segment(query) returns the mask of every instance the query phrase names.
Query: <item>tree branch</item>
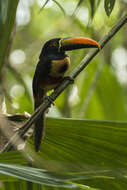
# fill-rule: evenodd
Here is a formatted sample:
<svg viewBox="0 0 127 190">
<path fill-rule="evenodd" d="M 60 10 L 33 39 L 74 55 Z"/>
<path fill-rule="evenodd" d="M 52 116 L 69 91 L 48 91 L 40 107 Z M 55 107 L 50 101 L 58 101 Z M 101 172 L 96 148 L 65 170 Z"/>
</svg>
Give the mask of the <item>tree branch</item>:
<svg viewBox="0 0 127 190">
<path fill-rule="evenodd" d="M 55 101 L 55 100 L 64 90 L 67 86 L 71 84 L 71 82 L 67 77 L 57 88 L 49 97 L 49 99 L 45 99 L 45 100 L 40 106 L 32 115 L 28 120 L 22 127 L 20 131 L 19 129 L 18 135 L 16 134 L 12 137 L 8 143 L 7 143 L 2 151 L 2 152 L 6 152 L 10 150 L 12 146 L 11 142 L 16 143 L 19 137 L 20 135 L 20 137 L 24 136 L 24 135 L 35 121 L 36 121 L 43 111 L 45 111 L 51 105 L 51 101 L 49 100 Z M 71 78 L 74 79 L 78 76 L 80 72 L 86 68 L 86 67 L 94 57 L 98 54 L 99 50 L 97 49 L 93 49 L 95 50 L 91 50 L 90 52 L 81 62 L 76 68 L 70 75 Z M 101 49 L 103 48 L 120 29 L 127 21 L 127 14 L 125 14 L 117 23 L 108 33 L 100 42 Z"/>
</svg>

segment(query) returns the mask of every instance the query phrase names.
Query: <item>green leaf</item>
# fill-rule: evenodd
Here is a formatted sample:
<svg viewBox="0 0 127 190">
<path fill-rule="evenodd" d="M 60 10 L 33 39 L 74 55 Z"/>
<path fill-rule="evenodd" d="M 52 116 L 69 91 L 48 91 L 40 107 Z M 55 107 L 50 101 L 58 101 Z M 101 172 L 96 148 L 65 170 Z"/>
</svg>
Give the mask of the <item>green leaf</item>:
<svg viewBox="0 0 127 190">
<path fill-rule="evenodd" d="M 115 0 L 105 0 L 104 5 L 104 6 L 107 16 L 111 16 L 110 15 L 113 9 L 115 4 Z"/>
<path fill-rule="evenodd" d="M 6 164 L 0 164 L 0 174 L 8 175 L 14 177 L 24 180 L 36 183 L 41 184 L 48 186 L 55 187 L 61 187 L 73 189 L 80 189 L 76 183 L 72 183 L 69 181 L 75 181 L 83 178 L 82 177 L 82 176 L 75 177 L 72 173 L 72 175 L 65 175 L 57 174 L 53 172 L 49 172 L 45 170 L 35 168 L 31 167 L 22 166 Z M 84 186 L 84 189 L 88 189 L 89 188 Z"/>
<path fill-rule="evenodd" d="M 64 8 L 58 1 L 54 0 L 52 0 L 60 9 L 63 13 L 65 16 L 66 14 L 65 9 Z"/>
<path fill-rule="evenodd" d="M 88 120 L 64 119 L 47 119 L 47 125 L 46 136 L 42 143 L 40 156 L 43 158 L 42 165 L 45 168 L 48 164 L 49 169 L 53 167 L 57 171 L 76 171 L 82 174 L 85 178 L 81 183 L 91 187 L 98 188 L 105 190 L 110 189 L 112 182 L 112 189 L 116 190 L 120 187 L 123 188 L 126 183 L 127 186 L 127 181 L 125 177 L 127 169 L 126 159 L 127 153 L 126 145 L 127 133 L 127 122 L 106 121 Z"/>
<path fill-rule="evenodd" d="M 41 12 L 43 10 L 50 0 L 46 0 L 40 10 Z"/>
<path fill-rule="evenodd" d="M 91 18 L 93 18 L 97 8 L 98 8 L 100 1 L 101 0 L 89 0 L 90 5 L 91 9 Z"/>
<path fill-rule="evenodd" d="M 16 151 L 9 151 L 11 152 L 6 152 L 2 154 L 0 154 L 0 163 L 4 163 L 13 164 L 13 163 L 17 164 L 26 165 L 27 163 L 26 159 L 25 159 L 21 153 Z"/>
<path fill-rule="evenodd" d="M 127 122 L 109 121 L 86 120 L 68 119 L 59 119 L 47 118 L 46 123 L 46 136 L 42 143 L 41 150 L 37 155 L 41 156 L 40 157 L 40 161 L 35 164 L 44 169 L 42 170 L 34 168 L 17 166 L 13 165 L 0 165 L 0 170 L 5 172 L 6 175 L 14 176 L 18 178 L 30 181 L 37 183 L 42 183 L 51 186 L 55 185 L 57 186 L 64 187 L 71 182 L 77 185 L 77 183 L 91 187 L 104 190 L 111 189 L 113 190 L 126 189 L 127 183 L 126 174 L 127 176 L 127 166 L 126 162 L 127 152 L 126 144 L 127 134 Z M 19 163 L 24 159 L 19 155 L 16 156 L 15 152 L 1 154 L 1 158 L 0 163 L 8 162 L 7 159 L 12 163 Z M 2 180 L 4 176 L 0 175 L 0 179 Z M 36 158 L 32 157 L 35 160 L 36 162 Z M 29 153 L 27 151 L 27 156 Z M 14 154 L 15 156 L 11 156 Z M 5 176 L 4 179 L 6 181 Z M 44 175 L 46 178 L 45 180 Z"/>
<path fill-rule="evenodd" d="M 14 1 L 6 0 L 1 0 L 0 3 L 0 40 L 1 38 L 0 45 L 0 71 L 1 71 L 6 53 L 6 52 L 8 45 L 9 38 L 12 30 L 15 19 L 17 7 L 19 0 L 12 0 Z"/>
<path fill-rule="evenodd" d="M 79 0 L 74 11 L 72 15 L 74 15 L 83 2 L 85 0 Z"/>
</svg>

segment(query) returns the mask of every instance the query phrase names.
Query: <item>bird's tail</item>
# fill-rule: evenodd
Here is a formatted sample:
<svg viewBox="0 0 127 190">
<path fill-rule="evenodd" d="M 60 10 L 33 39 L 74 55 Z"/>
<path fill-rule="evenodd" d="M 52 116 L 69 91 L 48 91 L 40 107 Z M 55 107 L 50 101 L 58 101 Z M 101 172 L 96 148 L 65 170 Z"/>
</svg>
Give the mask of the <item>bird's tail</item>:
<svg viewBox="0 0 127 190">
<path fill-rule="evenodd" d="M 34 130 L 34 138 L 35 150 L 37 153 L 40 149 L 41 142 L 43 135 L 44 137 L 45 130 L 44 132 L 45 128 L 45 112 L 43 112 L 40 117 L 39 117 L 35 123 Z M 44 95 L 43 93 L 43 96 L 39 97 L 39 96 L 35 98 L 34 99 L 34 108 L 37 109 L 41 104 L 43 100 Z"/>
</svg>

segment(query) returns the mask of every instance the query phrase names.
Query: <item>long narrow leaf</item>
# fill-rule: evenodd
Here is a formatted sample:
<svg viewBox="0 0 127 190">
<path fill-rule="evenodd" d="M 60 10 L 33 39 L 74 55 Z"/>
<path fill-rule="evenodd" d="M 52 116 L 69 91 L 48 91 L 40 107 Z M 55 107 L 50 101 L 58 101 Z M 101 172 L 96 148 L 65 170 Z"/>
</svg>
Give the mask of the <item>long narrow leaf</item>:
<svg viewBox="0 0 127 190">
<path fill-rule="evenodd" d="M 54 0 L 52 1 L 60 8 L 64 15 L 66 15 L 65 8 L 64 10 L 63 6 L 61 6 L 61 5 L 58 1 Z"/>
<path fill-rule="evenodd" d="M 1 72 L 1 68 L 2 68 L 5 56 L 8 45 L 9 38 L 12 30 L 15 19 L 15 18 L 17 7 L 19 0 L 12 0 L 14 1 L 6 0 L 1 0 L 0 3 L 0 70 Z"/>
<path fill-rule="evenodd" d="M 36 183 L 43 184 L 49 186 L 57 187 L 61 187 L 73 189 L 80 189 L 76 183 L 71 183 L 70 180 L 75 181 L 80 179 L 82 177 L 75 177 L 67 175 L 66 176 L 62 175 L 56 175 L 56 173 L 47 172 L 47 171 L 34 168 L 22 166 L 13 165 L 5 164 L 0 164 L 0 174 L 4 174 L 7 175 L 14 177 L 18 177 L 19 179 L 26 180 Z M 84 189 L 88 189 L 88 186 L 87 188 L 83 187 L 86 188 Z"/>
<path fill-rule="evenodd" d="M 113 9 L 115 4 L 115 0 L 105 0 L 104 5 L 104 6 L 107 16 L 111 16 L 110 15 Z"/>
</svg>

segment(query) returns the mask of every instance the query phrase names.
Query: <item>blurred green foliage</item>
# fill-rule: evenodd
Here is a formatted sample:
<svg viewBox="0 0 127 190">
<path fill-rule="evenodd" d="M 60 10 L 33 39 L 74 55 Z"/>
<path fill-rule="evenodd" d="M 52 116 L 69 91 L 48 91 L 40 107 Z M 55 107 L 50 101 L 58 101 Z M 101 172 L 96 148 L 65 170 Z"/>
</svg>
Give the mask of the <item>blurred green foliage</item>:
<svg viewBox="0 0 127 190">
<path fill-rule="evenodd" d="M 106 33 L 117 21 L 127 5 L 125 1 L 116 1 L 114 9 L 110 17 L 107 17 L 104 7 L 104 2 L 96 1 L 78 1 L 74 0 L 70 1 L 65 0 L 60 2 L 60 6 L 54 1 L 47 1 L 43 9 L 44 1 L 28 1 L 28 2 L 22 1 L 19 3 L 16 20 L 16 32 L 13 37 L 13 41 L 11 46 L 11 50 L 8 61 L 8 65 L 5 69 L 5 74 L 3 84 L 6 93 L 5 95 L 7 108 L 7 112 L 12 113 L 22 112 L 26 111 L 30 113 L 33 113 L 31 83 L 40 52 L 45 41 L 51 38 L 57 37 L 80 36 L 87 36 L 99 41 Z M 127 111 L 126 107 L 127 103 L 126 96 L 126 81 L 123 82 L 116 71 L 116 70 L 120 68 L 116 68 L 114 58 L 117 55 L 113 53 L 119 48 L 126 48 L 126 27 L 123 28 L 104 49 L 78 77 L 75 82 L 74 86 L 65 91 L 56 101 L 56 109 L 52 108 L 50 114 L 56 117 L 58 115 L 70 117 L 102 119 L 111 120 L 126 120 L 127 115 Z M 70 52 L 71 62 L 70 73 L 86 54 L 89 50 L 75 50 L 77 51 Z M 94 85 L 90 98 L 88 98 L 92 83 L 97 71 L 98 73 L 99 64 L 102 64 L 101 71 Z M 62 6 L 65 12 L 65 16 L 59 7 Z M 86 107 L 83 115 L 83 107 Z M 125 60 L 120 64 L 124 64 Z M 118 63 L 116 67 L 120 67 Z M 66 113 L 66 109 L 68 110 L 68 114 Z"/>
</svg>

